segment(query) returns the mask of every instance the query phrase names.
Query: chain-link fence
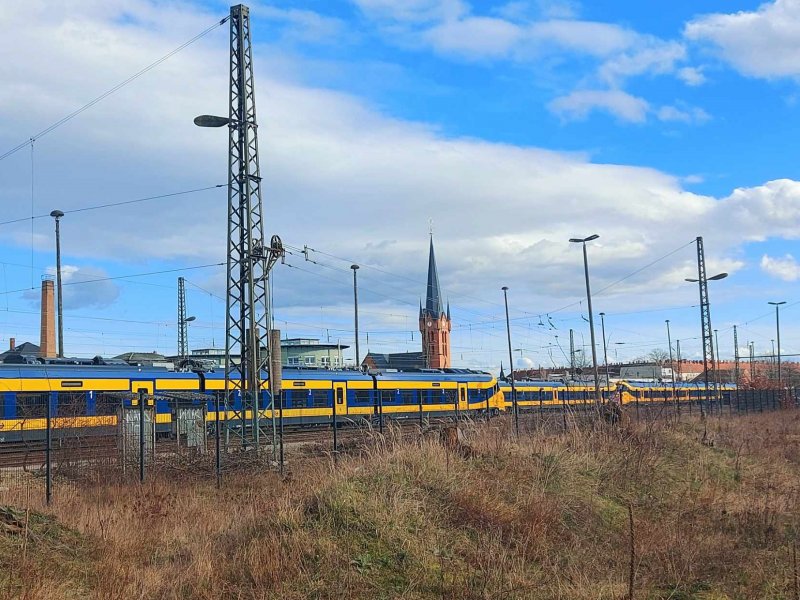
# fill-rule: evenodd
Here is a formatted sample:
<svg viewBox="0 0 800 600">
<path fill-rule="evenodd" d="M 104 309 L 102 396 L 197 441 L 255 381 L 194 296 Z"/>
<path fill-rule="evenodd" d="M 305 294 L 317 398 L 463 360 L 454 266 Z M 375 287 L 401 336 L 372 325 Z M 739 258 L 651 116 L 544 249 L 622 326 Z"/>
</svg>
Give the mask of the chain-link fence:
<svg viewBox="0 0 800 600">
<path fill-rule="evenodd" d="M 223 397 L 187 392 L 149 394 L 142 391 L 81 393 L 63 392 L 17 394 L 15 418 L 0 419 L 0 490 L 22 486 L 49 499 L 71 486 L 79 486 L 95 481 L 144 480 L 155 475 L 210 480 L 240 469 L 282 469 L 285 463 L 285 446 L 291 446 L 293 458 L 304 454 L 336 456 L 359 446 L 366 436 L 419 434 L 446 421 L 475 418 L 474 412 L 442 413 L 418 411 L 392 411 L 391 403 L 397 399 L 380 397 L 367 411 L 339 414 L 334 411 L 303 423 L 285 422 L 279 417 L 287 401 L 283 394 L 273 410 L 266 393 L 256 413 L 225 406 Z M 663 397 L 634 398 L 622 406 L 619 417 L 638 422 L 705 414 L 713 416 L 758 413 L 799 406 L 800 390 L 794 389 L 726 390 L 708 400 L 677 401 L 667 393 Z M 583 389 L 561 394 L 558 402 L 520 400 L 517 417 L 520 431 L 565 431 L 609 416 L 606 409 L 596 403 L 593 391 Z"/>
</svg>

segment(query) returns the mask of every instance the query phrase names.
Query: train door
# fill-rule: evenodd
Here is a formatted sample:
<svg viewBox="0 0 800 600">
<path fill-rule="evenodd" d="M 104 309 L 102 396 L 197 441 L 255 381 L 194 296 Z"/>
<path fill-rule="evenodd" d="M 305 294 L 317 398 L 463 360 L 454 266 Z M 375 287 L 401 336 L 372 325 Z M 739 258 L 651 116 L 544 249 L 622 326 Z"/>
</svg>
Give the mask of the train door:
<svg viewBox="0 0 800 600">
<path fill-rule="evenodd" d="M 334 413 L 338 416 L 343 416 L 347 415 L 347 401 L 346 403 L 347 387 L 346 382 L 333 382 L 333 393 Z"/>
<path fill-rule="evenodd" d="M 469 407 L 468 404 L 468 393 L 467 384 L 458 383 L 458 411 L 467 411 Z"/>
</svg>

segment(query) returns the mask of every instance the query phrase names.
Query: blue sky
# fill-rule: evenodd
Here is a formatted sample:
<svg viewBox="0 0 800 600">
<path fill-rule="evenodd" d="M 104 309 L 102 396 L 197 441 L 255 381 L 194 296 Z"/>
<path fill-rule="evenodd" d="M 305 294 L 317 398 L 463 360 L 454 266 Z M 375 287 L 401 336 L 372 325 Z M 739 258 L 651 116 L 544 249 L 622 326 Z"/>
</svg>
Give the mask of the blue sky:
<svg viewBox="0 0 800 600">
<path fill-rule="evenodd" d="M 509 285 L 517 364 L 532 365 L 552 363 L 553 343 L 565 344 L 572 326 L 581 344 L 588 344 L 580 251 L 565 240 L 576 235 L 601 234 L 589 251 L 597 296 L 594 311 L 607 313 L 606 329 L 619 360 L 666 347 L 664 319 L 669 320 L 686 356 L 698 357 L 697 290 L 682 280 L 694 272 L 693 237 L 704 235 L 710 272 L 728 271 L 730 278 L 712 285 L 713 318 L 723 358 L 733 354 L 731 327 L 740 325 L 740 346 L 753 339 L 760 353 L 769 351 L 774 328 L 768 300 L 788 300 L 782 330 L 784 353 L 800 353 L 800 334 L 795 325 L 798 267 L 795 246 L 800 224 L 800 191 L 792 132 L 797 129 L 800 50 L 800 1 L 653 3 L 557 1 L 357 0 L 337 2 L 261 2 L 251 5 L 267 227 L 294 250 L 275 272 L 276 321 L 287 335 L 320 337 L 353 345 L 350 262 L 361 263 L 362 349 L 389 351 L 417 350 L 416 305 L 424 289 L 429 221 L 433 221 L 442 286 L 453 307 L 455 364 L 496 369 L 505 357 L 501 285 Z M 78 208 L 212 186 L 225 182 L 225 135 L 191 126 L 193 115 L 226 111 L 227 32 L 224 26 L 55 131 L 0 162 L 1 222 L 64 209 L 64 262 L 69 268 L 65 318 L 67 353 L 93 355 L 135 349 L 174 352 L 176 276 L 189 279 L 190 346 L 223 345 L 224 269 L 214 265 L 224 261 L 225 192 L 219 189 L 75 214 Z M 0 64 L 0 153 L 25 140 L 225 16 L 228 6 L 217 2 L 94 1 L 70 3 L 42 0 L 0 15 L 0 49 L 8 55 L 28 47 L 30 60 Z M 38 338 L 37 293 L 39 278 L 53 268 L 52 221 L 45 218 L 0 226 L 0 342 Z M 311 246 L 308 263 L 298 249 Z"/>
</svg>

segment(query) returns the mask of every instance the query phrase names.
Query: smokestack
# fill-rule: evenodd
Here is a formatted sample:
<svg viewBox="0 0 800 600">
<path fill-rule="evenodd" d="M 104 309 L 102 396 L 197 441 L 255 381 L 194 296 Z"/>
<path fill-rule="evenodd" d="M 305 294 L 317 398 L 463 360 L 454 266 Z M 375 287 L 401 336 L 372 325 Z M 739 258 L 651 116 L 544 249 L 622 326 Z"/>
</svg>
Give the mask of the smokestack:
<svg viewBox="0 0 800 600">
<path fill-rule="evenodd" d="M 9 341 L 9 350 L 13 351 L 15 349 L 16 345 L 16 341 L 14 337 L 11 337 Z"/>
<path fill-rule="evenodd" d="M 44 279 L 42 282 L 41 299 L 41 317 L 40 340 L 40 356 L 47 358 L 52 358 L 56 356 L 55 316 L 54 297 L 54 282 L 50 279 Z"/>
</svg>

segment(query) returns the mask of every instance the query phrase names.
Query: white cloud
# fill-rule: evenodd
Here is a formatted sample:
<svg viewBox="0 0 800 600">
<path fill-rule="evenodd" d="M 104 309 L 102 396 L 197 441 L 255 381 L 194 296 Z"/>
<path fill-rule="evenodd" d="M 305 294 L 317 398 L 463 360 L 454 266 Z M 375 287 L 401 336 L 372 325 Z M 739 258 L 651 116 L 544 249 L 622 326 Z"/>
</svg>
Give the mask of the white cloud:
<svg viewBox="0 0 800 600">
<path fill-rule="evenodd" d="M 706 78 L 702 71 L 702 69 L 697 67 L 683 67 L 677 70 L 677 77 L 690 86 L 699 86 L 706 82 Z"/>
<path fill-rule="evenodd" d="M 469 17 L 461 20 L 446 21 L 426 31 L 422 36 L 438 51 L 444 53 L 452 53 L 469 58 L 494 58 L 506 56 L 519 40 L 522 34 L 519 27 L 505 20 L 485 17 Z"/>
<path fill-rule="evenodd" d="M 642 98 L 638 98 L 620 90 L 580 90 L 555 99 L 549 105 L 550 110 L 565 120 L 583 120 L 592 112 L 596 110 L 606 111 L 623 121 L 641 123 L 646 120 L 649 107 L 648 103 Z"/>
<path fill-rule="evenodd" d="M 684 32 L 687 39 L 712 44 L 718 51 L 721 58 L 745 75 L 768 78 L 800 75 L 800 3 L 796 0 L 776 0 L 762 4 L 756 11 L 742 11 L 730 14 L 718 13 L 701 16 L 688 23 Z"/>
<path fill-rule="evenodd" d="M 675 72 L 677 63 L 686 59 L 686 49 L 682 44 L 671 41 L 667 42 L 648 36 L 640 36 L 635 45 L 631 48 L 606 61 L 599 69 L 600 78 L 613 85 L 633 76 L 637 76 L 645 74 L 658 75 Z"/>
<path fill-rule="evenodd" d="M 87 308 L 106 308 L 113 304 L 120 296 L 120 287 L 113 281 L 108 279 L 109 275 L 105 270 L 91 266 L 79 266 L 62 264 L 63 309 L 68 310 Z M 22 294 L 28 301 L 38 307 L 40 303 L 40 294 L 38 290 L 31 290 Z M 56 273 L 55 267 L 48 267 L 47 275 L 55 279 Z"/>
<path fill-rule="evenodd" d="M 680 122 L 688 124 L 700 124 L 708 121 L 711 117 L 707 112 L 700 108 L 687 106 L 681 103 L 677 106 L 666 105 L 661 107 L 657 112 L 657 118 L 662 121 L 671 122 Z"/>
<path fill-rule="evenodd" d="M 703 234 L 710 264 L 739 269 L 742 243 L 776 237 L 796 240 L 800 229 L 800 183 L 781 179 L 718 198 L 687 192 L 678 178 L 651 168 L 595 163 L 584 155 L 446 136 L 429 125 L 390 118 L 354 96 L 293 83 L 271 71 L 267 59 L 274 50 L 256 46 L 255 55 L 261 159 L 267 234 L 279 233 L 287 244 L 310 246 L 424 282 L 428 218 L 434 218 L 441 281 L 456 310 L 476 311 L 474 297 L 496 299 L 500 286 L 514 280 L 514 292 L 529 306 L 551 308 L 583 295 L 579 249 L 568 245 L 569 237 L 596 232 L 603 236 L 592 247 L 592 283 L 597 290 Z M 219 183 L 226 179 L 227 139 L 224 131 L 194 128 L 191 116 L 225 110 L 227 103 L 227 33 L 222 31 L 194 46 L 37 143 L 36 213 L 48 213 L 54 197 L 62 210 Z M 188 12 L 175 20 L 188 19 L 190 31 L 157 32 L 149 26 L 119 23 L 120 16 L 101 2 L 95 5 L 76 4 L 68 14 L 38 3 L 4 16 L 7 34 L 0 39 L 0 52 L 10 56 L 16 47 L 38 48 L 26 61 L 0 61 L 0 149 L 9 147 L 84 103 L 93 93 L 121 80 L 214 21 L 209 15 Z M 112 260 L 118 270 L 147 271 L 149 261 L 169 261 L 182 265 L 223 261 L 225 254 L 225 193 L 218 191 L 104 210 L 67 214 L 62 224 L 62 241 L 72 264 Z M 327 276 L 324 280 L 287 267 L 276 266 L 277 304 L 307 314 L 301 307 L 338 306 L 350 300 L 352 278 L 347 263 L 340 272 L 304 265 Z M 692 249 L 670 259 L 676 269 L 647 269 L 615 290 L 625 290 L 618 303 L 651 305 L 674 293 L 681 275 L 692 273 Z M 555 108 L 566 118 L 604 109 L 621 119 L 642 122 L 648 115 L 648 102 L 620 91 L 589 91 L 566 96 Z M 0 199 L 9 219 L 28 215 L 28 154 L 0 161 Z M 389 295 L 396 311 L 408 311 L 413 326 L 416 300 L 425 288 L 364 269 L 365 303 L 370 289 Z M 28 224 L 3 228 L 4 242 L 28 249 L 31 232 Z M 122 8 L 139 21 L 159 12 L 147 0 L 128 0 Z M 37 246 L 52 249 L 52 221 L 34 221 Z M 6 90 L 26 90 L 24 103 Z M 302 267 L 302 260 L 293 255 L 288 261 Z"/>
<path fill-rule="evenodd" d="M 766 254 L 762 256 L 760 264 L 762 270 L 768 274 L 784 281 L 790 282 L 797 281 L 800 277 L 800 265 L 790 253 L 782 257 L 771 257 Z"/>
<path fill-rule="evenodd" d="M 408 23 L 422 23 L 459 18 L 467 9 L 464 3 L 459 0 L 352 0 L 367 17 L 379 20 L 391 20 Z"/>
</svg>

